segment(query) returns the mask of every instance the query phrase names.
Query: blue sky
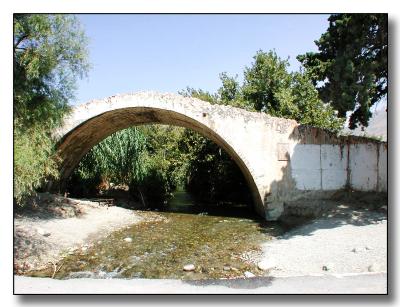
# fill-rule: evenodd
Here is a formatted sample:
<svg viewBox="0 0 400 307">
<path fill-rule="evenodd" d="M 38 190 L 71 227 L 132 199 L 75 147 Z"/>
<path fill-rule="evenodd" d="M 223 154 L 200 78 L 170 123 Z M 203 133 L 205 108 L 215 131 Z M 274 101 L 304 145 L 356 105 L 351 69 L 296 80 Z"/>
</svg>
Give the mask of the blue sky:
<svg viewBox="0 0 400 307">
<path fill-rule="evenodd" d="M 257 50 L 267 51 L 274 48 L 281 58 L 289 58 L 290 70 L 298 70 L 299 66 L 296 56 L 305 52 L 318 50 L 314 43 L 328 27 L 327 15 L 78 15 L 89 39 L 90 60 L 92 68 L 87 79 L 79 81 L 74 104 L 81 103 L 97 98 L 103 98 L 114 94 L 147 90 L 175 93 L 189 86 L 215 92 L 220 85 L 219 74 L 224 71 L 231 75 L 238 75 L 241 81 L 243 69 L 250 65 Z"/>
</svg>

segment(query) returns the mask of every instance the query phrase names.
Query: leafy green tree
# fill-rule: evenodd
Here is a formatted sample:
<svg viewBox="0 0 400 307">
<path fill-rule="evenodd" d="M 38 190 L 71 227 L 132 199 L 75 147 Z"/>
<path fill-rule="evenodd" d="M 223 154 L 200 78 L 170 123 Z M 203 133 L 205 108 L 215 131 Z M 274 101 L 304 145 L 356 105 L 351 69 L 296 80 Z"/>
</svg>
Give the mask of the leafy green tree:
<svg viewBox="0 0 400 307">
<path fill-rule="evenodd" d="M 48 176 L 58 177 L 57 160 L 54 156 L 54 143 L 51 137 L 51 129 L 57 126 L 65 114 L 69 110 L 68 101 L 73 95 L 76 78 L 84 76 L 88 69 L 86 39 L 77 19 L 71 15 L 15 14 L 14 19 L 13 59 L 14 63 L 14 86 L 13 90 L 14 98 L 14 198 L 18 204 L 22 204 L 24 199 L 29 196 L 45 182 Z"/>
<path fill-rule="evenodd" d="M 52 127 L 58 124 L 68 108 L 68 102 L 73 96 L 76 79 L 85 75 L 89 68 L 88 59 L 87 41 L 79 22 L 75 16 L 69 15 L 23 14 L 15 14 L 14 19 L 14 43 L 13 47 L 14 63 L 14 117 L 19 119 L 25 126 L 37 123 Z"/>
<path fill-rule="evenodd" d="M 292 80 L 291 75 L 286 71 L 289 64 L 287 60 L 281 60 L 274 51 L 270 51 L 267 53 L 260 50 L 256 54 L 251 67 L 246 67 L 244 73 L 244 83 L 242 89 L 244 99 L 253 105 L 255 110 L 265 112 L 274 116 L 291 117 L 294 112 L 295 107 L 292 103 L 291 99 L 287 100 L 286 98 L 292 98 L 288 94 Z"/>
<path fill-rule="evenodd" d="M 300 123 L 323 128 L 333 131 L 339 131 L 342 127 L 344 121 L 337 118 L 335 110 L 327 104 L 325 104 L 318 98 L 318 93 L 307 74 L 301 72 L 288 73 L 288 61 L 280 59 L 274 51 L 265 52 L 258 51 L 251 66 L 246 68 L 244 74 L 244 83 L 242 87 L 242 95 L 247 104 L 253 106 L 255 110 L 265 112 L 273 116 L 295 119 Z"/>
<path fill-rule="evenodd" d="M 347 111 L 352 111 L 349 127 L 353 129 L 359 125 L 368 126 L 368 121 L 371 116 L 370 107 L 387 96 L 388 64 L 388 21 L 387 14 L 349 14 L 334 14 L 329 17 L 329 27 L 319 40 L 315 42 L 320 52 L 310 52 L 297 57 L 307 70 L 307 72 L 317 87 L 321 98 L 324 102 L 329 103 L 337 110 L 340 117 L 345 117 Z"/>
<path fill-rule="evenodd" d="M 49 137 L 47 131 L 41 127 L 37 125 L 22 129 L 18 125 L 18 123 L 14 123 L 14 198 L 17 205 L 23 205 L 24 200 L 29 196 L 44 183 L 44 178 L 52 176 L 53 177 L 58 177 L 57 160 L 53 158 L 53 145 L 52 141 Z"/>
</svg>

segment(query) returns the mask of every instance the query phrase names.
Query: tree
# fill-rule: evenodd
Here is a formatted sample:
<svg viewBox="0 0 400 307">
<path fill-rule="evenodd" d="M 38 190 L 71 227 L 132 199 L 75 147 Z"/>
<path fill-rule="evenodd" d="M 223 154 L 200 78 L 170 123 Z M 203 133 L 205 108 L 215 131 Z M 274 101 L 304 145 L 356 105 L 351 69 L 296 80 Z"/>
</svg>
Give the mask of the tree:
<svg viewBox="0 0 400 307">
<path fill-rule="evenodd" d="M 343 121 L 337 118 L 335 110 L 327 104 L 325 104 L 318 98 L 318 93 L 307 74 L 302 71 L 291 73 L 288 72 L 288 61 L 280 59 L 274 51 L 264 52 L 259 50 L 254 57 L 254 61 L 251 66 L 246 68 L 244 72 L 244 83 L 242 87 L 242 99 L 246 100 L 246 105 L 251 105 L 253 109 L 267 113 L 274 116 L 294 119 L 300 123 L 322 128 L 337 132 L 343 127 Z"/>
<path fill-rule="evenodd" d="M 76 79 L 85 75 L 89 68 L 88 59 L 87 41 L 79 22 L 75 16 L 69 15 L 23 14 L 15 14 L 14 19 L 14 42 L 13 46 L 14 68 L 14 118 L 18 118 L 21 123 L 28 126 L 37 123 L 53 127 L 58 124 L 68 108 L 68 102 L 73 96 Z"/>
<path fill-rule="evenodd" d="M 22 204 L 24 198 L 29 196 L 44 183 L 47 176 L 58 177 L 57 161 L 54 157 L 54 143 L 51 137 L 51 130 L 58 125 L 63 117 L 69 109 L 68 102 L 73 96 L 76 79 L 84 76 L 89 67 L 87 60 L 88 54 L 85 35 L 76 17 L 69 15 L 20 14 L 14 14 L 14 23 L 13 59 L 14 63 L 14 163 L 14 196 L 17 203 Z"/>
<path fill-rule="evenodd" d="M 244 83 L 242 89 L 243 98 L 252 104 L 255 110 L 265 112 L 274 116 L 291 117 L 294 110 L 288 106 L 292 104 L 291 97 L 287 96 L 291 83 L 291 75 L 287 72 L 288 62 L 287 60 L 281 60 L 274 51 L 270 51 L 267 53 L 260 50 L 256 53 L 251 67 L 246 67 L 244 73 Z"/>
<path fill-rule="evenodd" d="M 321 98 L 325 103 L 329 103 L 337 110 L 340 117 L 345 117 L 347 111 L 352 111 L 349 127 L 353 129 L 359 125 L 368 126 L 368 121 L 371 116 L 370 107 L 387 96 L 387 85 L 388 73 L 387 69 L 388 59 L 388 25 L 387 14 L 334 14 L 329 17 L 329 27 L 319 40 L 315 42 L 320 52 L 312 52 L 296 57 L 303 64 L 314 83 L 317 87 Z"/>
</svg>

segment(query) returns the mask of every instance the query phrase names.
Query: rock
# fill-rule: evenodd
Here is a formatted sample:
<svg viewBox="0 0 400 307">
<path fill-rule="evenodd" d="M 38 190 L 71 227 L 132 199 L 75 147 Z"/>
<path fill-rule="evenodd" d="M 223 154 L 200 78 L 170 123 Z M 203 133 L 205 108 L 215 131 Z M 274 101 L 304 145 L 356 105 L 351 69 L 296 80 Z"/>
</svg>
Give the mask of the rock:
<svg viewBox="0 0 400 307">
<path fill-rule="evenodd" d="M 76 272 L 73 272 L 69 273 L 69 277 L 72 278 L 94 278 L 95 273 L 88 271 L 80 271 Z"/>
<path fill-rule="evenodd" d="M 246 278 L 251 278 L 256 276 L 252 273 L 248 271 L 246 271 L 245 270 L 244 275 Z"/>
<path fill-rule="evenodd" d="M 237 272 L 240 270 L 234 267 L 231 267 L 231 270 Z"/>
<path fill-rule="evenodd" d="M 183 269 L 185 271 L 194 271 L 195 269 L 195 265 L 193 264 L 188 264 L 184 266 Z"/>
<path fill-rule="evenodd" d="M 225 271 L 229 271 L 232 269 L 228 266 L 224 266 L 223 269 Z"/>
<path fill-rule="evenodd" d="M 378 266 L 375 264 L 371 264 L 373 265 L 369 265 L 368 268 L 368 272 L 377 272 L 378 270 Z"/>
<path fill-rule="evenodd" d="M 36 229 L 38 234 L 42 235 L 47 237 L 51 235 L 51 233 L 46 231 L 45 230 L 41 228 L 38 228 Z"/>
<path fill-rule="evenodd" d="M 265 271 L 273 269 L 273 268 L 277 266 L 276 265 L 272 260 L 267 260 L 269 259 L 265 260 L 264 260 L 258 263 L 258 268 L 263 271 Z"/>
<path fill-rule="evenodd" d="M 322 270 L 325 271 L 332 271 L 334 267 L 335 266 L 331 263 L 327 263 L 326 265 L 322 266 Z"/>
<path fill-rule="evenodd" d="M 365 250 L 371 250 L 373 249 L 369 246 L 365 246 Z"/>
<path fill-rule="evenodd" d="M 358 253 L 362 252 L 362 249 L 358 248 L 353 248 L 351 251 L 354 253 Z"/>
<path fill-rule="evenodd" d="M 123 239 L 125 240 L 123 241 L 130 243 L 132 242 L 132 238 L 128 237 L 127 237 Z"/>
</svg>

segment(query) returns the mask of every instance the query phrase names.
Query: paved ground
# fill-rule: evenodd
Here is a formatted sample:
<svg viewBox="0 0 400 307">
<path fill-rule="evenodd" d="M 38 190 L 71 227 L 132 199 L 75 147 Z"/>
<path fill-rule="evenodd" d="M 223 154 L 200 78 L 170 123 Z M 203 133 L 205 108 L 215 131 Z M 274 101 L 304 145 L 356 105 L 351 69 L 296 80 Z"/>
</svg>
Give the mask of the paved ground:
<svg viewBox="0 0 400 307">
<path fill-rule="evenodd" d="M 46 278 L 38 278 L 15 276 L 15 294 L 140 294 L 210 294 L 214 293 L 225 294 L 249 294 L 253 293 L 278 294 L 387 294 L 387 273 L 371 273 L 347 276 L 339 275 L 306 276 L 274 278 L 268 277 L 260 277 L 247 279 L 225 280 L 187 281 L 165 279 L 134 279 L 130 280 L 118 279 L 81 279 L 57 280 Z"/>
</svg>

